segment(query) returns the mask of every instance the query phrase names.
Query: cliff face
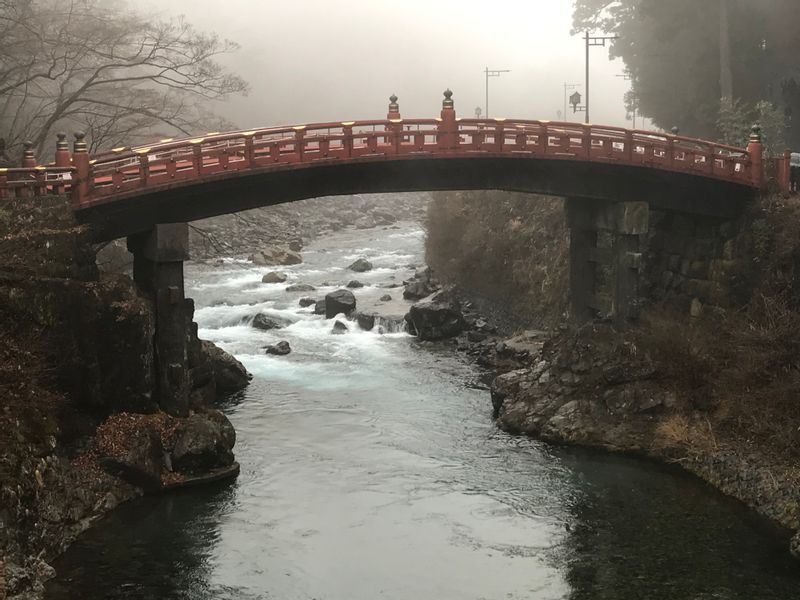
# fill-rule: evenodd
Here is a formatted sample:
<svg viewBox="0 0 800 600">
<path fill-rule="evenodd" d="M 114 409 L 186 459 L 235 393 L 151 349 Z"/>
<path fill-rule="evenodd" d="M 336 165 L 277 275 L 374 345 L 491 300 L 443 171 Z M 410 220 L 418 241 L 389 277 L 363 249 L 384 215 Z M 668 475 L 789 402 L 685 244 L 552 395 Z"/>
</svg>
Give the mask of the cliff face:
<svg viewBox="0 0 800 600">
<path fill-rule="evenodd" d="M 227 376 L 220 386 L 227 391 L 247 385 L 246 371 L 230 356 L 205 351 L 194 333 L 189 341 L 194 415 L 188 419 L 167 421 L 154 399 L 154 315 L 150 300 L 140 294 L 129 277 L 99 274 L 88 231 L 74 222 L 66 198 L 50 197 L 18 200 L 0 208 L 0 328 L 3 343 L 0 352 L 0 598 L 38 597 L 52 571 L 46 561 L 60 552 L 78 535 L 109 509 L 143 492 L 142 469 L 149 469 L 149 486 L 173 485 L 204 470 L 234 464 L 231 450 L 236 436 L 223 416 L 208 406 L 217 396 L 215 369 Z M 181 437 L 198 440 L 198 430 L 220 435 L 224 443 L 203 446 L 203 440 L 188 450 L 180 445 L 183 460 L 191 469 L 185 473 L 171 470 L 162 457 L 181 444 Z M 141 456 L 123 453 L 120 449 L 141 447 L 135 440 L 145 440 L 151 445 Z"/>
<path fill-rule="evenodd" d="M 800 299 L 797 271 L 800 254 L 800 201 L 765 197 L 734 223 L 710 223 L 684 217 L 652 214 L 643 279 L 640 320 L 619 328 L 602 321 L 577 328 L 565 321 L 553 329 L 541 351 L 532 354 L 523 367 L 496 377 L 492 387 L 492 398 L 498 425 L 505 430 L 561 443 L 572 443 L 641 454 L 678 464 L 769 517 L 794 530 L 800 527 L 800 370 Z M 568 232 L 557 222 L 560 207 L 552 205 L 549 213 L 536 208 L 536 202 L 496 194 L 475 196 L 445 195 L 435 198 L 429 212 L 428 262 L 439 269 L 438 275 L 469 289 L 478 290 L 514 311 L 521 325 L 529 323 L 559 324 L 555 307 L 566 306 Z M 537 272 L 551 273 L 561 281 L 544 286 Z M 796 534 L 791 550 L 800 558 L 800 533 Z M 531 238 L 538 231 L 543 237 L 537 242 Z"/>
</svg>

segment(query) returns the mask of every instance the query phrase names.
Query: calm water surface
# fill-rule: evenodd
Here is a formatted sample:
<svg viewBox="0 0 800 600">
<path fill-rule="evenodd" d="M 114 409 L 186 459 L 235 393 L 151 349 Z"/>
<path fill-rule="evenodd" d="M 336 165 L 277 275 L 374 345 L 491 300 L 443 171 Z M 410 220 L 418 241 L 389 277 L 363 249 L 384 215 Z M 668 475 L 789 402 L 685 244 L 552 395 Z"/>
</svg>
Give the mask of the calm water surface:
<svg viewBox="0 0 800 600">
<path fill-rule="evenodd" d="M 356 291 L 360 309 L 368 309 L 385 292 L 400 298 L 402 289 L 381 288 L 410 275 L 409 264 L 422 263 L 423 231 L 407 223 L 398 229 L 341 232 L 317 241 L 304 251 L 305 264 L 281 269 L 291 275 L 288 284 L 261 284 L 261 276 L 270 270 L 231 260 L 217 266 L 193 265 L 187 271 L 188 294 L 196 299 L 200 334 L 236 354 L 255 375 L 252 385 L 225 407 L 238 432 L 236 453 L 243 470 L 235 484 L 133 502 L 119 509 L 86 534 L 55 564 L 60 576 L 51 584 L 48 598 L 257 599 L 305 600 L 652 599 L 800 599 L 800 568 L 787 556 L 787 536 L 696 480 L 649 463 L 550 446 L 501 433 L 493 426 L 488 392 L 470 387 L 478 373 L 450 349 L 423 347 L 407 334 L 352 331 L 338 337 L 329 333 L 333 323 L 296 306 L 300 295 L 283 291 L 290 282 L 318 285 L 317 297 L 356 277 L 368 286 Z M 247 320 L 259 311 L 293 320 L 283 331 L 263 332 L 250 327 Z M 287 357 L 265 356 L 261 346 L 286 338 L 294 351 Z M 361 255 L 377 265 L 371 273 L 354 274 L 343 269 Z"/>
</svg>

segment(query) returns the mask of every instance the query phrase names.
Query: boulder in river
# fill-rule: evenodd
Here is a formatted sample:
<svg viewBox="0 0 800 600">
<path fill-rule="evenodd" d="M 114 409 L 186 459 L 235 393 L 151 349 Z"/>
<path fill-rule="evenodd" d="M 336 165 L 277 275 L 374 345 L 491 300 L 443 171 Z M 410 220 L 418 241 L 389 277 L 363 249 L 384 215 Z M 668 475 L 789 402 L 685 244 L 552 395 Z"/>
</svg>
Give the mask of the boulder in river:
<svg viewBox="0 0 800 600">
<path fill-rule="evenodd" d="M 405 299 L 416 300 L 422 299 L 432 294 L 435 290 L 435 288 L 425 281 L 416 281 L 410 281 L 406 284 L 403 292 L 403 296 Z"/>
<path fill-rule="evenodd" d="M 314 299 L 309 297 L 304 297 L 299 299 L 299 306 L 304 308 L 313 305 L 318 301 Z"/>
<path fill-rule="evenodd" d="M 266 274 L 262 277 L 262 283 L 282 283 L 286 281 L 288 277 L 285 273 L 273 271 Z"/>
<path fill-rule="evenodd" d="M 280 356 L 287 355 L 291 352 L 291 348 L 288 342 L 283 340 L 275 344 L 267 346 L 265 349 L 266 354 L 278 355 Z"/>
<path fill-rule="evenodd" d="M 306 292 L 315 291 L 316 288 L 314 286 L 307 284 L 295 284 L 287 287 L 285 291 L 288 292 Z"/>
<path fill-rule="evenodd" d="M 347 267 L 350 270 L 357 272 L 365 272 L 369 271 L 373 269 L 372 263 L 364 258 L 360 258 Z"/>
<path fill-rule="evenodd" d="M 217 390 L 223 393 L 232 392 L 240 390 L 247 386 L 252 376 L 239 361 L 232 356 L 209 341 L 201 340 L 201 345 L 202 351 L 211 364 L 213 372 Z"/>
<path fill-rule="evenodd" d="M 292 265 L 302 263 L 302 256 L 297 252 L 288 249 L 277 247 L 270 247 L 249 255 L 249 259 L 253 264 L 261 266 L 280 265 Z"/>
<path fill-rule="evenodd" d="M 396 222 L 397 220 L 396 216 L 388 211 L 374 210 L 371 214 L 377 225 L 390 225 Z"/>
<path fill-rule="evenodd" d="M 374 328 L 376 320 L 376 314 L 374 313 L 369 314 L 365 313 L 357 312 L 354 317 L 360 328 L 365 331 L 370 331 Z"/>
<path fill-rule="evenodd" d="M 358 229 L 368 229 L 376 227 L 376 221 L 370 216 L 364 216 L 354 221 L 354 226 Z"/>
<path fill-rule="evenodd" d="M 346 324 L 340 321 L 341 320 L 336 320 L 331 331 L 332 334 L 343 334 L 349 331 L 349 329 Z"/>
<path fill-rule="evenodd" d="M 356 299 L 351 291 L 344 289 L 340 289 L 329 293 L 325 297 L 325 314 L 328 319 L 335 317 L 338 314 L 342 313 L 348 316 L 356 309 Z"/>
<path fill-rule="evenodd" d="M 326 315 L 326 303 L 324 299 L 323 300 L 319 300 L 315 302 L 314 309 L 314 314 L 319 315 Z"/>
<path fill-rule="evenodd" d="M 252 326 L 258 329 L 265 330 L 280 329 L 290 324 L 290 322 L 288 321 L 269 316 L 263 313 L 258 313 L 253 319 Z"/>
<path fill-rule="evenodd" d="M 230 433 L 227 429 L 232 427 L 225 417 L 212 419 L 203 414 L 194 414 L 184 421 L 177 429 L 175 435 L 176 442 L 171 456 L 173 469 L 181 473 L 194 474 L 207 472 L 214 469 L 230 465 L 234 462 Z"/>
<path fill-rule="evenodd" d="M 351 280 L 351 281 L 347 283 L 346 287 L 350 289 L 355 289 L 364 287 L 364 284 L 356 280 Z"/>
<path fill-rule="evenodd" d="M 392 296 L 389 294 L 383 294 L 385 295 L 381 296 L 379 300 L 383 302 L 387 302 L 392 300 Z"/>
<path fill-rule="evenodd" d="M 405 319 L 408 324 L 409 332 L 416 335 L 422 340 L 438 340 L 453 337 L 461 333 L 464 329 L 466 324 L 457 300 L 450 290 L 442 290 L 431 295 L 411 306 L 409 313 L 405 315 Z"/>
</svg>

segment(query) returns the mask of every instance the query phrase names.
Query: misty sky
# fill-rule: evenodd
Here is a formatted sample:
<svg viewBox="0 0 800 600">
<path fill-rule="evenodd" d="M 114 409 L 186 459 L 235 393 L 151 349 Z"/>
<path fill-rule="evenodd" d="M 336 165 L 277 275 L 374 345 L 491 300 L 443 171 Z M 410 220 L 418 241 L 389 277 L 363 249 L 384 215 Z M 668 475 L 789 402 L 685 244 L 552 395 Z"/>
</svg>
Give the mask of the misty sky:
<svg viewBox="0 0 800 600">
<path fill-rule="evenodd" d="M 499 78 L 490 79 L 490 116 L 556 119 L 558 110 L 563 110 L 563 82 L 582 83 L 584 75 L 584 44 L 579 35 L 570 36 L 572 0 L 265 0 L 148 0 L 136 6 L 147 6 L 164 16 L 183 14 L 199 29 L 213 31 L 242 45 L 239 51 L 223 61 L 251 83 L 250 96 L 233 100 L 218 110 L 242 127 L 321 121 L 384 118 L 390 93 L 399 95 L 401 112 L 406 117 L 433 117 L 441 108 L 442 91 L 448 86 L 454 91 L 456 111 L 463 116 L 473 116 L 475 107 L 484 105 L 484 67 L 513 70 Z M 606 48 L 592 48 L 592 123 L 626 125 L 623 95 L 630 83 L 617 76 L 623 69 L 622 61 L 609 62 Z M 573 115 L 570 107 L 568 120 L 583 120 L 583 114 Z"/>
</svg>

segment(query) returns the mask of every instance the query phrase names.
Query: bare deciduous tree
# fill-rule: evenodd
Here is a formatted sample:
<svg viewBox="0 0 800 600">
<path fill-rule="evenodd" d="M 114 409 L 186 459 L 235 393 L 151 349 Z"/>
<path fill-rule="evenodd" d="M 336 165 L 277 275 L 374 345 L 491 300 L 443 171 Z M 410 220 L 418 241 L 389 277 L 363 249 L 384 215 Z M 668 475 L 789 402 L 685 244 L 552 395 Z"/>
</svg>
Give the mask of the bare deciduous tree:
<svg viewBox="0 0 800 600">
<path fill-rule="evenodd" d="M 23 140 L 30 139 L 41 155 L 57 129 L 87 129 L 92 150 L 134 143 L 143 136 L 189 134 L 219 127 L 223 122 L 208 111 L 207 104 L 247 91 L 247 83 L 217 63 L 218 56 L 237 50 L 236 44 L 195 30 L 182 18 L 167 21 L 153 20 L 130 10 L 123 0 L 0 0 L 0 136 L 5 137 L 10 148 L 17 149 Z"/>
</svg>

